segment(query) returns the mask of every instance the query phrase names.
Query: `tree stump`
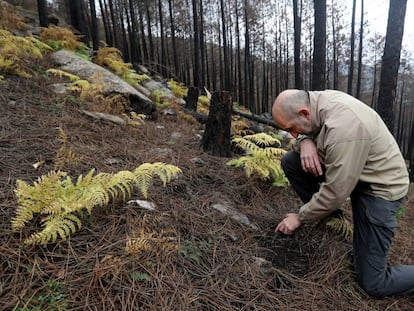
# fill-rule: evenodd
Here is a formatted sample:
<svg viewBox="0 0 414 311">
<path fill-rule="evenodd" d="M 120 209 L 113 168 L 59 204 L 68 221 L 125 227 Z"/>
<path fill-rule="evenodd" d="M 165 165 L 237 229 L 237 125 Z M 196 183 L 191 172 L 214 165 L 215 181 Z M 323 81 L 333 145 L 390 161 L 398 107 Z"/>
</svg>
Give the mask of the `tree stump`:
<svg viewBox="0 0 414 311">
<path fill-rule="evenodd" d="M 214 156 L 227 157 L 231 156 L 231 145 L 230 132 L 231 126 L 232 104 L 232 97 L 230 92 L 223 91 L 213 93 L 210 104 L 210 109 L 202 141 L 203 150 Z"/>
<path fill-rule="evenodd" d="M 187 96 L 185 99 L 186 104 L 185 105 L 185 109 L 189 110 L 190 111 L 196 111 L 197 109 L 197 105 L 199 94 L 199 89 L 196 87 L 189 87 Z"/>
</svg>

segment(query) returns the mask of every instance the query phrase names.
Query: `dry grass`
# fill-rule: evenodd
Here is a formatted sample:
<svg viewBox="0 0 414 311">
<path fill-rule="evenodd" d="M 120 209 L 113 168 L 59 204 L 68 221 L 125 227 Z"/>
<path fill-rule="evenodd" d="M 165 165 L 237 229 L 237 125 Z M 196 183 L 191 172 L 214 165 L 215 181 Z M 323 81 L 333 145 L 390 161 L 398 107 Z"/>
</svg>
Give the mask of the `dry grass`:
<svg viewBox="0 0 414 311">
<path fill-rule="evenodd" d="M 279 219 L 288 211 L 298 208 L 299 201 L 290 188 L 278 189 L 258 180 L 245 178 L 243 171 L 224 165 L 229 159 L 211 157 L 201 151 L 196 134 L 200 133 L 198 125 L 187 123 L 173 116 L 160 115 L 157 121 L 148 121 L 141 127 L 122 126 L 90 119 L 77 111 L 76 100 L 67 95 L 54 95 L 46 85 L 55 82 L 44 78 L 26 79 L 7 76 L 0 84 L 0 209 L 0 310 L 324 310 L 410 310 L 414 308 L 414 297 L 399 298 L 371 299 L 358 288 L 353 276 L 349 258 L 350 245 L 327 230 L 323 224 L 302 227 L 293 237 L 275 236 L 272 232 Z M 64 169 L 74 177 L 95 168 L 101 172 L 113 172 L 125 169 L 131 170 L 142 163 L 161 161 L 179 166 L 183 171 L 183 175 L 165 188 L 158 184 L 151 188 L 149 200 L 155 203 L 159 209 L 151 212 L 119 202 L 94 210 L 92 215 L 84 218 L 84 228 L 69 239 L 45 246 L 23 246 L 22 241 L 30 233 L 31 227 L 13 234 L 10 223 L 16 206 L 13 190 L 17 179 L 32 181 L 53 168 L 53 160 L 60 145 L 57 127 L 63 128 L 73 152 L 81 159 L 76 163 L 68 163 Z M 143 226 L 157 230 L 173 230 L 178 233 L 181 251 L 169 251 L 161 248 L 135 255 L 125 254 L 126 240 Z M 402 218 L 390 256 L 390 262 L 413 264 L 414 233 L 411 229 L 414 218 L 412 189 L 409 198 L 405 203 L 406 213 Z M 227 202 L 248 216 L 258 226 L 257 230 L 239 224 L 211 208 L 211 204 Z M 32 165 L 40 160 L 46 164 L 37 170 Z M 201 158 L 205 164 L 193 164 L 192 158 Z M 133 199 L 141 199 L 138 192 L 133 195 Z"/>
</svg>

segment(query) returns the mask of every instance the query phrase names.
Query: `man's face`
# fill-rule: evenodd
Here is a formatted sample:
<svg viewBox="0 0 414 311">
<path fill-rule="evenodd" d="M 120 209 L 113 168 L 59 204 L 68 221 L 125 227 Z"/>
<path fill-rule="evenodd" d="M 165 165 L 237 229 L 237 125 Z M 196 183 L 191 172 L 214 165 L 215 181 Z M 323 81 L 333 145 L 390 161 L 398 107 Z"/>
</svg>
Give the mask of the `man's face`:
<svg viewBox="0 0 414 311">
<path fill-rule="evenodd" d="M 279 127 L 283 130 L 290 133 L 294 138 L 297 138 L 299 134 L 305 134 L 309 135 L 312 134 L 311 124 L 310 119 L 310 114 L 309 110 L 304 108 L 299 113 L 295 118 L 289 118 L 282 113 L 277 114 L 274 118 L 274 120 Z"/>
</svg>

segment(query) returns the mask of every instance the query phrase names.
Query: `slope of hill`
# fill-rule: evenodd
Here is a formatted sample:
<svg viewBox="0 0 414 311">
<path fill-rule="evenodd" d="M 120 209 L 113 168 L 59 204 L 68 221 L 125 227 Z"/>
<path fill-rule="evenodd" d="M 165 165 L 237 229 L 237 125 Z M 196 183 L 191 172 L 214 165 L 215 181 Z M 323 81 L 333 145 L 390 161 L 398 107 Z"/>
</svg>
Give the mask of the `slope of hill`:
<svg viewBox="0 0 414 311">
<path fill-rule="evenodd" d="M 350 260 L 351 244 L 326 226 L 325 222 L 303 226 L 292 236 L 275 235 L 273 229 L 286 212 L 298 209 L 300 202 L 290 187 L 277 188 L 257 178 L 247 178 L 243 170 L 227 166 L 228 158 L 213 157 L 203 152 L 199 145 L 204 128 L 192 119 L 183 117 L 179 105 L 172 105 L 167 114 L 159 113 L 158 118 L 139 124 L 117 124 L 104 119 L 95 119 L 81 112 L 87 105 L 73 93 L 54 93 L 52 84 L 68 81 L 45 73 L 54 64 L 47 55 L 43 60 L 29 63 L 33 78 L 23 78 L 6 74 L 0 84 L 0 306 L 0 310 L 410 310 L 414 308 L 414 297 L 371 299 L 355 283 Z M 114 200 L 108 205 L 93 208 L 92 214 L 81 214 L 82 228 L 67 239 L 40 246 L 23 245 L 26 238 L 41 227 L 39 215 L 28 226 L 15 233 L 10 225 L 18 204 L 15 192 L 17 179 L 31 183 L 58 167 L 74 179 L 94 168 L 97 172 L 114 173 L 123 170 L 133 170 L 141 163 L 164 162 L 178 166 L 183 173 L 164 187 L 157 179 L 150 189 L 146 204 L 154 209 L 140 207 L 135 200 L 145 200 L 139 191 L 134 191 L 127 200 Z M 414 233 L 411 229 L 414 218 L 414 193 L 412 187 L 406 200 L 390 256 L 390 263 L 413 264 Z M 346 218 L 351 219 L 349 207 L 344 206 Z"/>
<path fill-rule="evenodd" d="M 79 112 L 80 102 L 73 95 L 53 93 L 49 85 L 56 82 L 56 78 L 39 75 L 31 79 L 8 76 L 0 82 L 1 92 L 0 170 L 1 224 L 0 309 L 5 310 L 299 310 L 407 310 L 414 307 L 413 298 L 371 300 L 359 289 L 354 280 L 349 259 L 350 244 L 326 228 L 324 223 L 303 227 L 292 237 L 275 236 L 272 229 L 285 213 L 298 207 L 299 201 L 290 188 L 277 188 L 257 179 L 247 179 L 243 171 L 224 165 L 229 159 L 209 156 L 200 149 L 201 126 L 180 119 L 173 115 L 160 115 L 156 121 L 147 121 L 141 126 L 117 125 L 104 120 L 95 120 Z M 90 216 L 84 215 L 82 229 L 67 240 L 40 246 L 24 246 L 21 241 L 40 226 L 37 222 L 17 233 L 12 232 L 10 222 L 16 210 L 15 185 L 17 179 L 30 182 L 53 169 L 57 152 L 62 145 L 57 128 L 61 128 L 66 136 L 66 143 L 80 160 L 66 163 L 62 168 L 75 178 L 93 168 L 100 172 L 130 170 L 143 163 L 160 161 L 176 165 L 183 170 L 183 174 L 164 188 L 157 181 L 150 190 L 148 200 L 157 206 L 154 212 L 123 201 L 112 202 L 109 206 L 96 208 Z M 413 218 L 413 196 L 411 190 L 391 254 L 391 262 L 412 263 L 414 234 L 410 229 Z M 135 253 L 127 250 L 127 240 L 145 236 L 151 245 L 146 251 Z M 246 225 L 217 210 L 215 203 L 241 212 L 252 224 Z M 180 247 L 168 249 L 158 242 L 164 236 L 175 240 Z M 44 72 L 46 64 L 32 64 L 39 73 Z M 143 199 L 137 191 L 131 199 Z M 39 168 L 33 167 L 34 163 L 44 163 Z"/>
</svg>

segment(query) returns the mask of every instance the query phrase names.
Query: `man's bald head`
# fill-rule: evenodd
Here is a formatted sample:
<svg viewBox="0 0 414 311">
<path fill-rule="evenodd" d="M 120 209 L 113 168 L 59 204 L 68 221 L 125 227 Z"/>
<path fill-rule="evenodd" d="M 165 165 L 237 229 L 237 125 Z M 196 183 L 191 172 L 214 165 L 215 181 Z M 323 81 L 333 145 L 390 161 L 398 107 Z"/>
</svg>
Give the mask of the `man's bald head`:
<svg viewBox="0 0 414 311">
<path fill-rule="evenodd" d="M 278 95 L 273 105 L 272 110 L 272 117 L 277 124 L 281 123 L 281 119 L 286 120 L 291 120 L 297 117 L 299 112 L 301 108 L 309 108 L 309 101 L 308 96 L 306 91 L 294 89 L 290 89 L 282 92 Z"/>
<path fill-rule="evenodd" d="M 272 109 L 272 117 L 276 124 L 282 129 L 290 133 L 295 139 L 300 134 L 309 134 L 312 132 L 310 112 L 310 101 L 307 92 L 302 90 L 291 89 L 281 92 L 274 102 Z"/>
</svg>

